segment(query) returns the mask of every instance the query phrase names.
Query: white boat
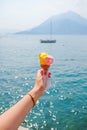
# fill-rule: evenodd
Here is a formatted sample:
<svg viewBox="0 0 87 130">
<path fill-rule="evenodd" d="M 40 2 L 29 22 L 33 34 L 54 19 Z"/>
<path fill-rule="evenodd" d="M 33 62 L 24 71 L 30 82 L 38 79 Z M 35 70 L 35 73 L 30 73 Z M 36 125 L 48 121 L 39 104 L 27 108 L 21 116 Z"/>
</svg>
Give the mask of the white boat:
<svg viewBox="0 0 87 130">
<path fill-rule="evenodd" d="M 56 43 L 56 39 L 53 39 L 52 36 L 52 19 L 50 22 L 50 38 L 48 39 L 40 39 L 40 43 Z"/>
</svg>

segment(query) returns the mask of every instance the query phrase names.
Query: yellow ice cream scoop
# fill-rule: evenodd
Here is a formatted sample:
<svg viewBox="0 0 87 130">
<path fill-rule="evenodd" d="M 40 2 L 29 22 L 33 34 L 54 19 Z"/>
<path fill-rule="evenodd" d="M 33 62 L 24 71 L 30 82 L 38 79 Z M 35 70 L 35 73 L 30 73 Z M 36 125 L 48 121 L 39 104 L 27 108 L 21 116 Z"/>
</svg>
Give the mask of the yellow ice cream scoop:
<svg viewBox="0 0 87 130">
<path fill-rule="evenodd" d="M 39 54 L 40 65 L 41 64 L 45 65 L 43 64 L 45 64 L 45 60 L 48 55 L 48 53 L 43 52 Z"/>
</svg>

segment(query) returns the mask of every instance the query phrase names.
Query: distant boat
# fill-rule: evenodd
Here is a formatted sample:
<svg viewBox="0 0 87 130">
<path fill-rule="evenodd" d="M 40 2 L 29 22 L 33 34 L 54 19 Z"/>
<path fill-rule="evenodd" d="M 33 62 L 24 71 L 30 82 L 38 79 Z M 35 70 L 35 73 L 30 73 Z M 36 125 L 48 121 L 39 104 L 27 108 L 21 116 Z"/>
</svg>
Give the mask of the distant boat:
<svg viewBox="0 0 87 130">
<path fill-rule="evenodd" d="M 40 42 L 43 43 L 56 43 L 56 40 L 52 39 L 48 40 L 49 39 L 45 40 L 41 39 Z"/>
<path fill-rule="evenodd" d="M 52 38 L 52 20 L 50 23 L 50 39 L 40 39 L 40 42 L 43 43 L 56 43 L 56 40 Z"/>
</svg>

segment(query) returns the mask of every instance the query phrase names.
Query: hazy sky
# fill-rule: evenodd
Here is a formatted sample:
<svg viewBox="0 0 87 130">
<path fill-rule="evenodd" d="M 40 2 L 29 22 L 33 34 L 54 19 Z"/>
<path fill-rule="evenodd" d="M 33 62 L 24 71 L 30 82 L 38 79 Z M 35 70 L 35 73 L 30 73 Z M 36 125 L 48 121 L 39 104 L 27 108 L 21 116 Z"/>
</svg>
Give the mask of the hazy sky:
<svg viewBox="0 0 87 130">
<path fill-rule="evenodd" d="M 7 29 L 19 30 L 23 30 L 31 28 L 39 24 L 45 20 L 49 17 L 53 15 L 58 14 L 69 11 L 73 11 L 80 14 L 82 16 L 86 18 L 87 18 L 87 0 L 0 0 L 0 30 Z"/>
</svg>

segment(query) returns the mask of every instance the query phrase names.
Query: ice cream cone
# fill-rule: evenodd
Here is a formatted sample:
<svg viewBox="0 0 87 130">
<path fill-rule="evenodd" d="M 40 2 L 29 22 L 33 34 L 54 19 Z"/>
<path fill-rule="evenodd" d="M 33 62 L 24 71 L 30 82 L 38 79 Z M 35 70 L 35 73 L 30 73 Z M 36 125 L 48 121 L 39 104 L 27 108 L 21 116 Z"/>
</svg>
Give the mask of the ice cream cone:
<svg viewBox="0 0 87 130">
<path fill-rule="evenodd" d="M 40 65 L 41 67 L 42 68 L 47 71 L 49 69 L 50 65 Z"/>
<path fill-rule="evenodd" d="M 50 54 L 49 56 L 48 53 L 44 52 L 42 53 L 40 53 L 39 56 L 40 64 L 41 68 L 45 70 L 45 71 L 49 71 L 47 70 L 51 67 L 50 66 L 53 62 L 53 58 Z"/>
</svg>

